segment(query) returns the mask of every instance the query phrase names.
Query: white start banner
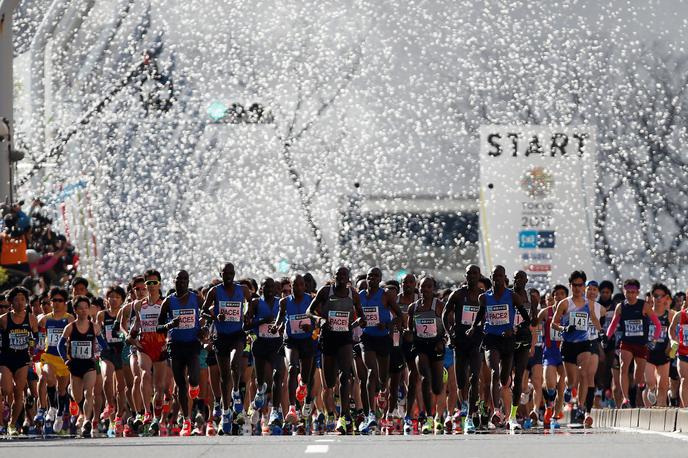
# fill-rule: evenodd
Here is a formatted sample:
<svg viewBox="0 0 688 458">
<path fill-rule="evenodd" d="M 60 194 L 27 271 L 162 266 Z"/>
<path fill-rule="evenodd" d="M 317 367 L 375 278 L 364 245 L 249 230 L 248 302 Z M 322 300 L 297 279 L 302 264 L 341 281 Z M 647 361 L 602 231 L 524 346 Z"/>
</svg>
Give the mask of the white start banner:
<svg viewBox="0 0 688 458">
<path fill-rule="evenodd" d="M 504 126 L 488 125 L 480 128 L 480 225 L 481 266 L 487 276 L 495 265 L 503 265 L 509 278 L 518 270 L 523 270 L 529 275 L 529 287 L 544 289 L 556 283 L 566 283 L 571 270 L 583 270 L 593 279 L 593 268 L 595 185 L 595 129 L 586 127 Z"/>
</svg>

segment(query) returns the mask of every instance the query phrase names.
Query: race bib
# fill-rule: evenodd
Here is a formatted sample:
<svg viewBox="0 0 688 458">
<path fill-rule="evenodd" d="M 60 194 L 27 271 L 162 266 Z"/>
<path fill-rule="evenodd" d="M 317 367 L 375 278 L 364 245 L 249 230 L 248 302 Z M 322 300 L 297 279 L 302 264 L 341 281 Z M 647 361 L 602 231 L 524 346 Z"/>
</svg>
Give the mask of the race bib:
<svg viewBox="0 0 688 458">
<path fill-rule="evenodd" d="M 395 330 L 392 333 L 392 338 L 393 346 L 395 347 L 399 347 L 400 345 L 400 336 L 401 338 L 399 331 Z"/>
<path fill-rule="evenodd" d="M 196 322 L 196 309 L 180 309 L 178 310 L 174 310 L 173 315 L 174 318 L 179 318 L 179 324 L 178 329 L 191 329 L 195 328 Z"/>
<path fill-rule="evenodd" d="M 630 337 L 639 336 L 643 336 L 643 319 L 635 319 L 633 320 L 624 320 L 625 335 Z"/>
<path fill-rule="evenodd" d="M 80 341 L 71 341 L 71 357 L 74 359 L 92 359 L 92 342 Z"/>
<path fill-rule="evenodd" d="M 461 324 L 466 326 L 470 326 L 474 323 L 475 317 L 477 314 L 480 306 L 468 305 L 463 305 L 461 315 Z"/>
<path fill-rule="evenodd" d="M 362 307 L 364 313 L 365 319 L 367 323 L 367 326 L 375 326 L 380 323 L 379 315 L 379 311 L 378 307 L 372 306 L 374 307 Z"/>
<path fill-rule="evenodd" d="M 415 323 L 416 335 L 421 338 L 435 338 L 437 335 L 437 326 L 435 318 L 416 318 Z"/>
<path fill-rule="evenodd" d="M 310 325 L 311 323 L 310 319 L 304 314 L 299 314 L 295 315 L 291 315 L 289 318 L 289 322 L 290 330 L 292 335 L 304 334 L 306 332 L 300 327 L 306 325 Z"/>
<path fill-rule="evenodd" d="M 273 335 L 270 331 L 271 324 L 265 323 L 258 326 L 258 336 L 261 338 L 276 338 L 280 337 L 278 333 L 276 331 Z"/>
<path fill-rule="evenodd" d="M 683 337 L 682 342 L 685 344 L 683 345 L 688 345 L 688 326 L 680 326 Z"/>
<path fill-rule="evenodd" d="M 9 332 L 9 348 L 16 351 L 27 350 L 28 346 L 29 333 L 23 329 L 16 329 Z"/>
<path fill-rule="evenodd" d="M 141 325 L 141 331 L 145 333 L 153 333 L 156 331 L 158 320 L 158 313 L 140 313 Z"/>
<path fill-rule="evenodd" d="M 329 311 L 328 316 L 328 322 L 331 330 L 335 332 L 347 332 L 349 329 L 349 312 L 343 311 Z"/>
<path fill-rule="evenodd" d="M 56 347 L 58 345 L 61 335 L 62 337 L 63 330 L 58 328 L 48 328 L 47 331 L 47 338 L 48 346 L 52 347 Z"/>
<path fill-rule="evenodd" d="M 536 346 L 543 346 L 544 342 L 544 338 L 543 331 L 541 327 L 538 327 L 536 331 Z"/>
<path fill-rule="evenodd" d="M 588 335 L 590 340 L 596 339 L 598 336 L 598 331 L 591 320 L 589 320 L 588 325 Z"/>
<path fill-rule="evenodd" d="M 579 311 L 577 312 L 571 312 L 569 315 L 569 323 L 574 325 L 575 329 L 578 331 L 587 331 L 589 318 L 588 313 Z"/>
<path fill-rule="evenodd" d="M 550 340 L 553 341 L 557 342 L 562 341 L 562 335 L 561 331 L 558 330 L 553 328 L 550 328 Z"/>
<path fill-rule="evenodd" d="M 242 303 L 235 301 L 219 301 L 219 313 L 225 315 L 225 321 L 230 322 L 241 322 L 241 315 Z"/>
<path fill-rule="evenodd" d="M 509 325 L 509 309 L 507 304 L 497 304 L 495 305 L 488 305 L 487 308 L 486 318 L 488 323 L 493 326 Z"/>
<path fill-rule="evenodd" d="M 110 343 L 117 343 L 122 342 L 122 340 L 119 334 L 120 333 L 113 334 L 113 326 L 112 324 L 108 324 L 106 325 L 105 326 L 105 333 L 106 341 Z"/>
</svg>

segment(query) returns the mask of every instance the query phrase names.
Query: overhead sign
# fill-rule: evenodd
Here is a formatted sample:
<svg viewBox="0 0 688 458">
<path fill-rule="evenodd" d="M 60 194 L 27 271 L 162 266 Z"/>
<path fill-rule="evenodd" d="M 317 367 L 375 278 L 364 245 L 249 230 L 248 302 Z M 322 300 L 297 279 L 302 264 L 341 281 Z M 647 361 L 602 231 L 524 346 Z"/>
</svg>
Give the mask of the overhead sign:
<svg viewBox="0 0 688 458">
<path fill-rule="evenodd" d="M 510 279 L 516 270 L 525 270 L 530 280 L 529 287 L 546 288 L 556 283 L 565 283 L 571 270 L 583 270 L 592 278 L 594 229 L 593 225 L 595 197 L 595 130 L 587 127 L 501 126 L 483 126 L 480 130 L 480 214 L 481 260 L 482 268 L 489 273 L 495 265 L 504 265 Z"/>
</svg>

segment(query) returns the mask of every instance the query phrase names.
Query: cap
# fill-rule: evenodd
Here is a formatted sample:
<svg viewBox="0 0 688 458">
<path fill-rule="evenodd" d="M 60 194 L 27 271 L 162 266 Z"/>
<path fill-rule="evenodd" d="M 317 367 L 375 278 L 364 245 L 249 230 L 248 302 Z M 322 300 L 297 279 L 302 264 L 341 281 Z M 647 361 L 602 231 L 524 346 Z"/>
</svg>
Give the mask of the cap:
<svg viewBox="0 0 688 458">
<path fill-rule="evenodd" d="M 591 286 L 599 288 L 599 285 L 597 281 L 593 280 L 588 280 L 585 285 L 587 286 L 585 287 Z"/>
</svg>

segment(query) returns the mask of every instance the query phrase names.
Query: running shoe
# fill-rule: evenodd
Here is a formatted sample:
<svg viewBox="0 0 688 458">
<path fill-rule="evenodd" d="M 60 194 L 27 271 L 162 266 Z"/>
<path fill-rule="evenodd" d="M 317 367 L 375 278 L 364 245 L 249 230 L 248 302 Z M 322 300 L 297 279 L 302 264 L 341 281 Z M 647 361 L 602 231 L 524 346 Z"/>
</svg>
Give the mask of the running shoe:
<svg viewBox="0 0 688 458">
<path fill-rule="evenodd" d="M 19 434 L 19 432 L 14 424 L 9 424 L 7 430 L 7 434 L 10 436 L 18 436 Z"/>
<path fill-rule="evenodd" d="M 425 421 L 422 427 L 422 434 L 426 435 L 428 434 L 432 434 L 434 429 L 434 422 L 433 418 L 428 416 Z"/>
<path fill-rule="evenodd" d="M 159 431 L 158 433 L 159 437 L 165 437 L 169 436 L 169 431 L 168 426 L 165 422 L 161 422 L 159 426 Z"/>
<path fill-rule="evenodd" d="M 209 420 L 206 425 L 205 435 L 208 436 L 216 436 L 217 434 L 217 430 L 216 430 L 214 422 L 211 420 Z"/>
<path fill-rule="evenodd" d="M 183 423 L 183 426 L 180 432 L 180 436 L 187 437 L 191 436 L 192 432 L 191 423 L 189 419 L 185 419 Z"/>
<path fill-rule="evenodd" d="M 107 404 L 105 408 L 101 414 L 100 418 L 104 420 L 109 419 L 111 415 L 115 412 L 115 407 L 112 405 Z"/>
<path fill-rule="evenodd" d="M 53 424 L 53 429 L 56 434 L 57 434 L 61 433 L 64 425 L 64 420 L 63 416 L 59 415 L 55 418 L 55 420 Z"/>
<path fill-rule="evenodd" d="M 657 396 L 655 391 L 648 388 L 647 397 L 648 400 L 652 406 L 656 405 L 657 401 Z"/>
<path fill-rule="evenodd" d="M 593 419 L 591 415 L 588 412 L 585 416 L 584 421 L 584 426 L 588 428 L 592 427 L 593 423 Z"/>
<path fill-rule="evenodd" d="M 69 404 L 69 412 L 71 416 L 75 417 L 79 415 L 79 405 L 73 400 L 71 400 Z"/>
<path fill-rule="evenodd" d="M 377 419 L 374 413 L 374 412 L 371 411 L 368 416 L 366 422 L 368 429 L 375 428 L 377 425 Z"/>
<path fill-rule="evenodd" d="M 232 430 L 232 425 L 233 415 L 231 410 L 226 410 L 222 416 L 222 432 L 225 434 L 231 434 Z"/>
<path fill-rule="evenodd" d="M 346 435 L 347 429 L 347 424 L 346 419 L 342 416 L 338 419 L 335 431 L 341 435 Z"/>
<path fill-rule="evenodd" d="M 307 386 L 304 384 L 299 383 L 298 387 L 296 389 L 295 394 L 296 398 L 299 403 L 303 404 L 304 401 L 307 395 Z"/>
<path fill-rule="evenodd" d="M 233 409 L 235 413 L 243 412 L 243 404 L 240 392 L 238 391 L 233 391 L 232 393 L 233 405 Z"/>
<path fill-rule="evenodd" d="M 222 417 L 222 406 L 220 402 L 216 402 L 214 403 L 213 412 L 213 417 L 218 420 Z"/>
<path fill-rule="evenodd" d="M 270 414 L 268 422 L 268 425 L 271 426 L 276 425 L 280 423 L 280 416 L 277 410 L 273 409 Z"/>
<path fill-rule="evenodd" d="M 143 424 L 151 424 L 153 420 L 153 417 L 151 413 L 149 412 L 145 412 L 143 418 Z"/>
<path fill-rule="evenodd" d="M 566 387 L 564 391 L 564 396 L 563 398 L 565 403 L 570 403 L 572 399 L 572 392 L 571 388 L 567 387 Z"/>
<path fill-rule="evenodd" d="M 121 417 L 116 417 L 114 421 L 114 427 L 115 433 L 117 437 L 121 437 L 123 433 L 124 428 L 123 425 L 123 421 Z"/>
<path fill-rule="evenodd" d="M 45 418 L 45 413 L 46 415 L 45 409 L 41 408 L 40 407 L 37 411 L 36 415 L 34 418 L 34 422 L 40 425 L 44 424 Z"/>
<path fill-rule="evenodd" d="M 509 421 L 509 429 L 511 432 L 520 431 L 524 428 L 518 423 L 518 422 L 516 418 L 510 418 Z"/>
<path fill-rule="evenodd" d="M 336 423 L 334 415 L 328 415 L 326 418 L 326 422 L 325 424 L 327 433 L 328 432 L 334 432 L 336 427 Z"/>
<path fill-rule="evenodd" d="M 404 420 L 403 433 L 405 435 L 412 435 L 413 433 L 413 422 L 410 416 L 405 416 Z"/>
<path fill-rule="evenodd" d="M 81 430 L 81 437 L 84 438 L 91 438 L 92 436 L 92 424 L 90 421 L 86 421 L 83 426 Z"/>
<path fill-rule="evenodd" d="M 294 405 L 290 405 L 287 413 L 285 417 L 286 422 L 294 424 L 298 421 L 298 414 Z"/>
<path fill-rule="evenodd" d="M 258 390 L 255 395 L 253 402 L 253 406 L 255 410 L 259 410 L 264 406 L 265 402 L 265 391 Z"/>
<path fill-rule="evenodd" d="M 377 403 L 378 409 L 382 412 L 386 412 L 387 406 L 387 404 L 388 394 L 386 390 L 383 390 L 378 393 L 377 398 Z"/>
<path fill-rule="evenodd" d="M 302 417 L 306 420 L 310 420 L 312 416 L 313 410 L 313 404 L 311 403 L 304 403 L 302 409 Z"/>
<path fill-rule="evenodd" d="M 435 433 L 436 435 L 440 435 L 444 433 L 444 427 L 443 423 L 444 423 L 443 419 L 439 416 L 437 415 L 434 420 L 434 425 Z"/>
<path fill-rule="evenodd" d="M 475 427 L 472 417 L 466 417 L 464 428 L 464 434 L 470 434 L 475 433 L 476 428 Z"/>
</svg>

